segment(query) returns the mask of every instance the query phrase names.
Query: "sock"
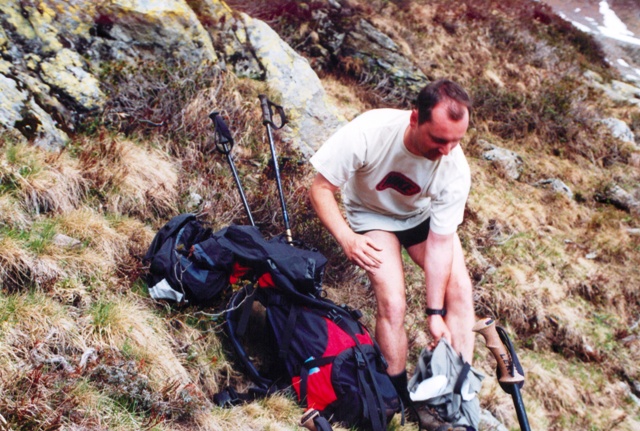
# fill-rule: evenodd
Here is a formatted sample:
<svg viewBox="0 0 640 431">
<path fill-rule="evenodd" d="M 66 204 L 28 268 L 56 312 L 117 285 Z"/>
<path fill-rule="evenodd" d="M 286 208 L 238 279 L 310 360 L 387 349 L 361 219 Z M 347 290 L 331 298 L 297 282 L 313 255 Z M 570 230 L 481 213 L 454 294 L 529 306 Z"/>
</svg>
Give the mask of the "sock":
<svg viewBox="0 0 640 431">
<path fill-rule="evenodd" d="M 405 368 L 401 373 L 394 375 L 389 376 L 392 383 L 403 403 L 405 407 L 411 406 L 411 402 L 407 386 L 408 386 L 408 381 L 407 372 Z"/>
</svg>

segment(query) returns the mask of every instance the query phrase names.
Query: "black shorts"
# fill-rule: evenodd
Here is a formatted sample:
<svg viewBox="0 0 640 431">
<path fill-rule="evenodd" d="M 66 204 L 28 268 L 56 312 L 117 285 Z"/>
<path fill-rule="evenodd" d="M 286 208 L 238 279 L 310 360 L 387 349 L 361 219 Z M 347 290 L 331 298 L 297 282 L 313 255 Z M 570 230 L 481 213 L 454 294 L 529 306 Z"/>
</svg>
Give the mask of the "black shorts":
<svg viewBox="0 0 640 431">
<path fill-rule="evenodd" d="M 426 240 L 428 236 L 429 232 L 429 226 L 430 218 L 427 218 L 424 222 L 412 228 L 402 231 L 396 231 L 391 233 L 395 234 L 402 246 L 408 248 L 412 246 L 420 243 Z M 367 231 L 361 231 L 356 233 L 363 234 L 372 230 Z"/>
</svg>

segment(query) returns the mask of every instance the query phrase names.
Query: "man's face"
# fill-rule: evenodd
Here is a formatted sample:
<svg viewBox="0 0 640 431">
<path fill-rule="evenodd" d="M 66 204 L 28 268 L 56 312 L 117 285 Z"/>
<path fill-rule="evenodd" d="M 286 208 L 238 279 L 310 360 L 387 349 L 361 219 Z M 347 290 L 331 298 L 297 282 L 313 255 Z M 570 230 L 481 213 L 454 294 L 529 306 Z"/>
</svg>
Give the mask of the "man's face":
<svg viewBox="0 0 640 431">
<path fill-rule="evenodd" d="M 424 157 L 430 160 L 435 161 L 446 155 L 459 144 L 467 130 L 469 122 L 468 110 L 464 108 L 465 113 L 462 119 L 458 121 L 451 120 L 447 112 L 447 103 L 440 103 L 433 108 L 431 120 L 427 121 L 420 125 L 417 124 L 418 115 L 417 110 L 412 111 L 410 122 L 411 129 L 408 149 L 413 153 Z"/>
</svg>

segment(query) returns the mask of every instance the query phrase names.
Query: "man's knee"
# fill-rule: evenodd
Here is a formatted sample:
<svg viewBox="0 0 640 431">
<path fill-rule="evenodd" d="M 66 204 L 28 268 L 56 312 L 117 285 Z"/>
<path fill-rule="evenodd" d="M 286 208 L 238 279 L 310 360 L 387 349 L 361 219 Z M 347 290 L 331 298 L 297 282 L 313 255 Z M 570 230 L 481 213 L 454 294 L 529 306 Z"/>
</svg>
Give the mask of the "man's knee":
<svg viewBox="0 0 640 431">
<path fill-rule="evenodd" d="M 377 320 L 382 320 L 393 326 L 403 326 L 406 310 L 406 304 L 404 301 L 400 301 L 396 299 L 382 299 L 378 300 L 377 309 Z"/>
</svg>

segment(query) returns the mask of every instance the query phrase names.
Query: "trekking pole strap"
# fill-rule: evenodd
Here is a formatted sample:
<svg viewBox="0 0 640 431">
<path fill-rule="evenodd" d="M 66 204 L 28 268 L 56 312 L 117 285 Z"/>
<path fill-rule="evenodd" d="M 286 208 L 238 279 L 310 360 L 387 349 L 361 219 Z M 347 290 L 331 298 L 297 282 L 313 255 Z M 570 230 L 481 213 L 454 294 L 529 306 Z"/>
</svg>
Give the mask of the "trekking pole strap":
<svg viewBox="0 0 640 431">
<path fill-rule="evenodd" d="M 277 130 L 282 128 L 288 121 L 284 111 L 283 107 L 276 104 L 272 102 L 268 99 L 266 95 L 260 93 L 259 97 L 263 118 L 263 125 L 268 125 Z M 276 125 L 273 121 L 273 113 L 272 108 L 275 108 L 281 121 L 280 125 Z"/>
</svg>

